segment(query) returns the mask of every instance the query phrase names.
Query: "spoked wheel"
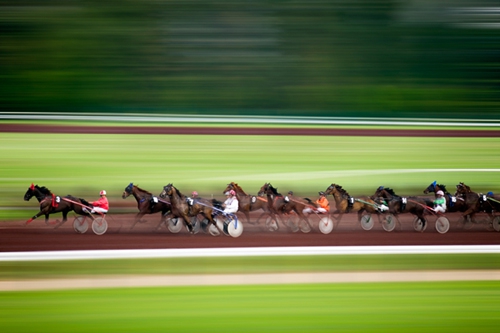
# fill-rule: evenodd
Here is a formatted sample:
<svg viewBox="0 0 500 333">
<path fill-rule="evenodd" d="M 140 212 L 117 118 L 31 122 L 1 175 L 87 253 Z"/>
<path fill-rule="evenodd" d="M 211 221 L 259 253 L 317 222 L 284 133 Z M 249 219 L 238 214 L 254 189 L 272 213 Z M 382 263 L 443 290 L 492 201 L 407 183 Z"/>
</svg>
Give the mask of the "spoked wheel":
<svg viewBox="0 0 500 333">
<path fill-rule="evenodd" d="M 73 225 L 75 232 L 82 234 L 88 231 L 89 224 L 87 220 L 87 217 L 83 216 L 79 216 L 74 219 Z"/>
<path fill-rule="evenodd" d="M 413 226 L 414 230 L 418 232 L 422 232 L 426 230 L 428 222 L 424 224 L 419 218 L 420 217 L 415 217 L 414 221 L 413 222 Z"/>
<path fill-rule="evenodd" d="M 493 229 L 498 232 L 500 232 L 500 216 L 498 216 L 494 218 L 492 222 Z"/>
<path fill-rule="evenodd" d="M 287 228 L 288 228 L 294 233 L 298 232 L 300 230 L 299 226 L 299 222 L 300 222 L 297 215 L 295 214 L 289 214 L 285 224 Z"/>
<path fill-rule="evenodd" d="M 446 217 L 442 216 L 436 220 L 435 225 L 436 230 L 441 234 L 448 232 L 450 225 L 449 221 Z"/>
<path fill-rule="evenodd" d="M 279 230 L 278 219 L 277 215 L 275 219 L 274 219 L 270 216 L 268 216 L 265 222 L 265 225 L 268 230 L 272 232 Z"/>
<path fill-rule="evenodd" d="M 311 227 L 310 227 L 309 223 L 303 220 L 301 220 L 299 221 L 300 225 L 299 226 L 301 231 L 304 233 L 309 233 L 311 231 Z"/>
<path fill-rule="evenodd" d="M 201 223 L 196 216 L 191 219 L 191 221 L 193 228 L 193 234 L 198 234 L 201 229 Z"/>
<path fill-rule="evenodd" d="M 320 232 L 324 234 L 327 234 L 331 233 L 334 228 L 334 223 L 330 217 L 324 217 L 320 219 L 319 224 L 319 228 Z"/>
<path fill-rule="evenodd" d="M 182 218 L 172 218 L 167 221 L 167 226 L 168 230 L 172 233 L 179 233 L 181 230 L 184 223 Z"/>
<path fill-rule="evenodd" d="M 223 218 L 219 217 L 218 216 L 215 220 L 217 225 L 218 230 L 221 230 L 225 235 L 229 236 L 229 234 L 227 228 L 224 227 L 225 222 Z"/>
<path fill-rule="evenodd" d="M 395 217 L 391 214 L 388 214 L 384 219 L 382 223 L 382 226 L 384 230 L 388 232 L 392 232 L 396 227 L 396 221 Z"/>
<path fill-rule="evenodd" d="M 243 224 L 237 219 L 232 219 L 229 221 L 224 223 L 225 232 L 226 232 L 232 237 L 236 238 L 240 236 L 243 232 Z"/>
<path fill-rule="evenodd" d="M 372 229 L 374 225 L 373 218 L 372 220 L 371 214 L 366 214 L 362 216 L 360 222 L 362 228 L 367 231 Z"/>
<path fill-rule="evenodd" d="M 93 232 L 97 235 L 103 235 L 107 230 L 108 226 L 107 222 L 104 217 L 96 217 L 92 223 L 92 228 Z"/>
</svg>

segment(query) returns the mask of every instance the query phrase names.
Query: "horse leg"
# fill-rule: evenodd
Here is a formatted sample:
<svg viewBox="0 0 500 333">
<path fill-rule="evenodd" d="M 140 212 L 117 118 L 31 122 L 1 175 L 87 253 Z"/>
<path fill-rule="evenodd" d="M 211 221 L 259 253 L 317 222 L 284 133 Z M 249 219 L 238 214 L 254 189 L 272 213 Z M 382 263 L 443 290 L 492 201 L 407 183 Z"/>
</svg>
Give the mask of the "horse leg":
<svg viewBox="0 0 500 333">
<path fill-rule="evenodd" d="M 62 225 L 67 221 L 67 216 L 69 212 L 68 210 L 65 210 L 62 212 L 63 216 L 63 220 L 60 222 L 56 220 L 56 224 L 54 228 L 55 229 L 59 228 Z"/>
<path fill-rule="evenodd" d="M 144 216 L 144 213 L 138 212 L 140 213 L 137 213 L 134 219 L 134 221 L 131 227 L 130 228 L 131 231 L 139 221 L 140 222 L 142 217 Z"/>
<path fill-rule="evenodd" d="M 36 219 L 40 216 L 44 214 L 42 211 L 39 211 L 39 212 L 28 220 L 26 221 L 25 225 L 27 225 L 32 222 L 32 221 Z M 48 219 L 47 215 L 46 214 L 46 219 Z"/>
</svg>

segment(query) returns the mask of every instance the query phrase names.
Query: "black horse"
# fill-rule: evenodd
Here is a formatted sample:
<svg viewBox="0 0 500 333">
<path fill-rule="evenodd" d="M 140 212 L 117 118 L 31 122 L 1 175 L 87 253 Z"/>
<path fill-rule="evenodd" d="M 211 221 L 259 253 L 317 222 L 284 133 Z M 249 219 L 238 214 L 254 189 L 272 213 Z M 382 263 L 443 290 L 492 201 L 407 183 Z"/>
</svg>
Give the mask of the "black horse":
<svg viewBox="0 0 500 333">
<path fill-rule="evenodd" d="M 132 183 L 130 183 L 124 190 L 121 198 L 125 199 L 131 195 L 136 199 L 139 211 L 136 216 L 131 229 L 139 222 L 146 222 L 141 220 L 144 215 L 149 214 L 153 214 L 161 212 L 161 217 L 160 222 L 155 229 L 159 229 L 161 225 L 166 221 L 166 216 L 171 210 L 171 205 L 169 201 L 165 200 L 159 199 L 149 192 L 140 188 Z"/>
<path fill-rule="evenodd" d="M 41 187 L 37 185 L 31 184 L 24 196 L 24 201 L 29 201 L 34 195 L 40 204 L 40 211 L 26 222 L 27 225 L 35 219 L 42 215 L 45 215 L 45 223 L 49 225 L 49 215 L 52 214 L 61 212 L 63 216 L 63 220 L 57 225 L 59 226 L 66 222 L 68 213 L 72 211 L 80 215 L 89 216 L 82 208 L 91 206 L 86 200 L 69 195 L 62 197 L 54 195 L 49 189 L 43 186 Z"/>
<path fill-rule="evenodd" d="M 375 201 L 378 198 L 383 198 L 387 203 L 389 208 L 389 212 L 393 214 L 401 225 L 398 218 L 397 219 L 398 214 L 407 213 L 413 214 L 419 219 L 422 224 L 422 229 L 420 230 L 425 230 L 426 220 L 424 214 L 426 210 L 425 206 L 430 207 L 433 205 L 432 200 L 413 196 L 407 197 L 401 197 L 396 194 L 393 189 L 382 186 L 379 186 L 376 191 L 372 197 Z"/>
</svg>

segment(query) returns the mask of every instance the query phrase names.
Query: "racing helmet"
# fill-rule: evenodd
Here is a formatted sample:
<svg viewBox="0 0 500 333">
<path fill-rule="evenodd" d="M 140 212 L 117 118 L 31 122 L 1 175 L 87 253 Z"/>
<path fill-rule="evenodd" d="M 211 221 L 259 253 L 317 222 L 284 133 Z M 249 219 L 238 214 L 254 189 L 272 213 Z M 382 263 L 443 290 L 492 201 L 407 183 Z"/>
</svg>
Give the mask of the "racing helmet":
<svg viewBox="0 0 500 333">
<path fill-rule="evenodd" d="M 105 195 L 107 194 L 105 190 L 101 190 L 99 194 L 100 196 Z"/>
<path fill-rule="evenodd" d="M 235 196 L 236 194 L 234 190 L 230 190 L 229 193 L 230 195 Z"/>
<path fill-rule="evenodd" d="M 440 190 L 436 192 L 436 195 L 439 195 L 444 196 L 444 192 Z"/>
<path fill-rule="evenodd" d="M 193 198 L 194 197 L 198 196 L 198 192 L 197 191 L 193 191 L 192 194 Z"/>
</svg>

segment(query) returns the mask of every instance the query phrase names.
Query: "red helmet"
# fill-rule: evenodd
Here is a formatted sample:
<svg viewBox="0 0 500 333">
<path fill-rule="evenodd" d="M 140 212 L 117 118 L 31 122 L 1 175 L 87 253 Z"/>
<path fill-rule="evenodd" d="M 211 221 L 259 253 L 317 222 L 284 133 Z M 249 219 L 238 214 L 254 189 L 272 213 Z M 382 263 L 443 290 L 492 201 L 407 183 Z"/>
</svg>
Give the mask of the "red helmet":
<svg viewBox="0 0 500 333">
<path fill-rule="evenodd" d="M 235 196 L 236 194 L 237 193 L 233 190 L 229 190 L 231 191 L 226 192 L 226 195 L 230 195 Z"/>
<path fill-rule="evenodd" d="M 198 192 L 197 191 L 193 191 L 192 194 L 193 198 L 194 197 L 198 196 Z"/>
<path fill-rule="evenodd" d="M 105 190 L 101 190 L 99 194 L 102 195 L 106 195 L 106 191 Z"/>
</svg>

